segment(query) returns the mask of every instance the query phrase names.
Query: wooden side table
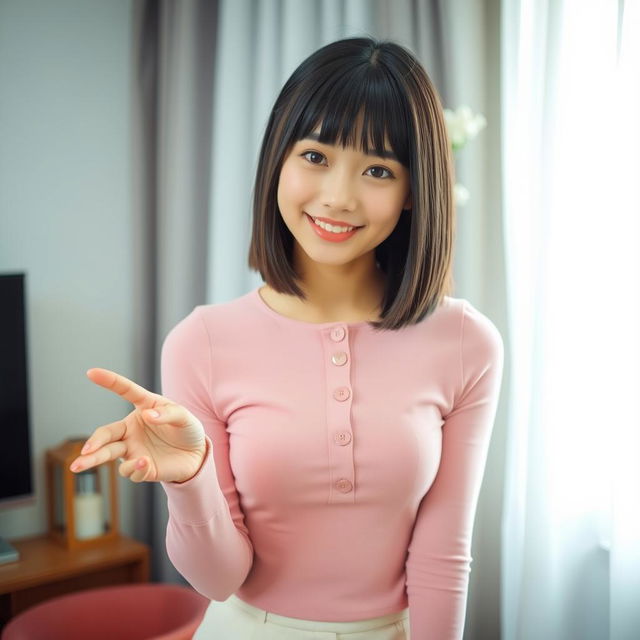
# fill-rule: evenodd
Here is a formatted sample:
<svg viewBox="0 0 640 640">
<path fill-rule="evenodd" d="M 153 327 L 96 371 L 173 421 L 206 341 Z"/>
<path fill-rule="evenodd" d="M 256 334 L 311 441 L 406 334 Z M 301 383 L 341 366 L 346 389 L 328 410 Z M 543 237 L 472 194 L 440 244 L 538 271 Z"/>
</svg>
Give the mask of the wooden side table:
<svg viewBox="0 0 640 640">
<path fill-rule="evenodd" d="M 0 628 L 6 624 L 11 617 L 40 602 L 64 594 L 87 589 L 126 583 L 149 582 L 149 546 L 124 536 L 120 536 L 98 547 L 74 550 L 68 550 L 45 535 L 35 537 L 11 540 L 11 544 L 20 552 L 20 559 L 16 562 L 0 565 Z"/>
</svg>

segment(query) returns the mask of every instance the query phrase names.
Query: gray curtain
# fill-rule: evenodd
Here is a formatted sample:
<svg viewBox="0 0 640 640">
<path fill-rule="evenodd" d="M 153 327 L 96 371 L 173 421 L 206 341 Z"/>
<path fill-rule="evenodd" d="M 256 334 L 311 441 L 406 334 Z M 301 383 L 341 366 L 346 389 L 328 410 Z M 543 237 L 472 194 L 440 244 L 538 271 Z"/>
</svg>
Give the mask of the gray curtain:
<svg viewBox="0 0 640 640">
<path fill-rule="evenodd" d="M 182 2 L 166 0 L 136 0 L 133 5 L 134 75 L 132 93 L 134 175 L 133 180 L 134 216 L 132 233 L 137 264 L 132 276 L 135 280 L 137 383 L 160 393 L 159 362 L 162 341 L 172 327 L 205 299 L 206 232 L 209 218 L 208 196 L 211 171 L 211 141 L 213 74 L 215 58 L 217 2 L 210 0 L 189 0 Z M 151 577 L 154 581 L 186 583 L 170 563 L 164 548 L 167 518 L 166 496 L 159 485 L 149 484 L 135 494 L 135 536 L 152 547 Z"/>
</svg>

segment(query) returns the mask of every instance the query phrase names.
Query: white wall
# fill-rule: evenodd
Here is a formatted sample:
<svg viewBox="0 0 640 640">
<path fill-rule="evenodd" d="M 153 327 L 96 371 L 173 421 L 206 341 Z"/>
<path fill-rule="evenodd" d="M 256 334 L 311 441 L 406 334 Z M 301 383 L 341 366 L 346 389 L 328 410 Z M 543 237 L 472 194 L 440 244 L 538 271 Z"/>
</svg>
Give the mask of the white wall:
<svg viewBox="0 0 640 640">
<path fill-rule="evenodd" d="M 0 5 L 0 272 L 27 272 L 29 373 L 36 499 L 28 504 L 0 509 L 0 535 L 10 539 L 46 532 L 46 499 L 44 479 L 44 451 L 73 435 L 90 434 L 96 427 L 126 415 L 133 407 L 121 399 L 89 382 L 84 371 L 93 366 L 109 367 L 130 376 L 134 368 L 132 344 L 131 228 L 130 90 L 131 74 L 131 0 L 105 1 L 95 0 L 1 0 Z M 122 531 L 130 535 L 130 501 L 138 487 L 119 477 Z"/>
</svg>

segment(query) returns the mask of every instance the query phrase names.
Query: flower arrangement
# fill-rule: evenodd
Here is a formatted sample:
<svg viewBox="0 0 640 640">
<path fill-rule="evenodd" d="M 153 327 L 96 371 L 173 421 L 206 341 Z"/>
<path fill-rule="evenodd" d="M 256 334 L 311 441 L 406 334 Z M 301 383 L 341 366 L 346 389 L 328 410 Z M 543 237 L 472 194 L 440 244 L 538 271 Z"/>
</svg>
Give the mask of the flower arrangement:
<svg viewBox="0 0 640 640">
<path fill-rule="evenodd" d="M 481 114 L 473 114 L 471 108 L 465 105 L 461 105 L 454 111 L 448 109 L 444 109 L 445 120 L 452 146 L 454 152 L 465 146 L 468 141 L 474 139 L 479 133 L 483 129 L 487 126 L 486 118 Z M 468 202 L 470 195 L 468 190 L 463 185 L 456 183 L 454 189 L 455 201 L 458 206 L 463 206 Z"/>
</svg>

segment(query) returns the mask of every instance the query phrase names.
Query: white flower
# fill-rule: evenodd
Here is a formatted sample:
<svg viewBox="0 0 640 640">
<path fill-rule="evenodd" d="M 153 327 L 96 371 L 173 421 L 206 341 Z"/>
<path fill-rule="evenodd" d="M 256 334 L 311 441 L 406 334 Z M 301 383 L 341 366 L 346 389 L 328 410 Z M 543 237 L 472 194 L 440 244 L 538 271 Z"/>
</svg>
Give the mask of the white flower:
<svg viewBox="0 0 640 640">
<path fill-rule="evenodd" d="M 480 131 L 486 127 L 487 121 L 485 117 L 481 114 L 473 114 L 472 110 L 466 105 L 460 105 L 457 110 L 444 109 L 445 120 L 449 137 L 454 151 L 464 146 L 470 140 L 476 137 Z M 470 197 L 469 191 L 461 184 L 457 183 L 454 186 L 454 201 L 456 206 L 462 207 L 469 201 Z"/>
<path fill-rule="evenodd" d="M 472 110 L 466 105 L 460 105 L 457 110 L 444 109 L 444 113 L 448 131 L 454 150 L 465 145 L 467 141 L 476 137 L 480 131 L 486 127 L 487 123 L 486 118 L 481 114 L 473 114 Z"/>
</svg>

